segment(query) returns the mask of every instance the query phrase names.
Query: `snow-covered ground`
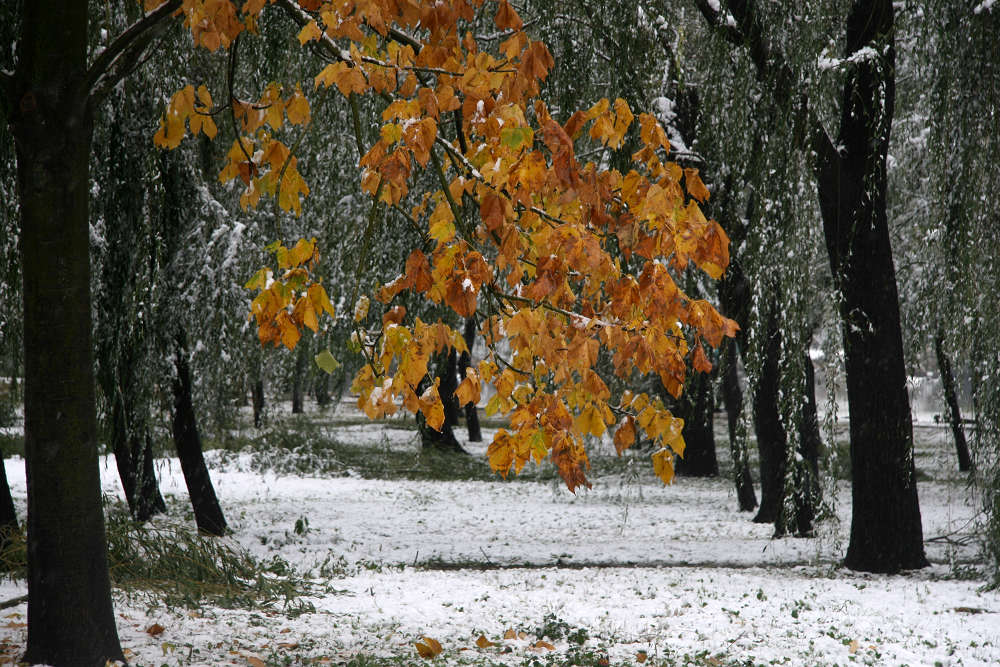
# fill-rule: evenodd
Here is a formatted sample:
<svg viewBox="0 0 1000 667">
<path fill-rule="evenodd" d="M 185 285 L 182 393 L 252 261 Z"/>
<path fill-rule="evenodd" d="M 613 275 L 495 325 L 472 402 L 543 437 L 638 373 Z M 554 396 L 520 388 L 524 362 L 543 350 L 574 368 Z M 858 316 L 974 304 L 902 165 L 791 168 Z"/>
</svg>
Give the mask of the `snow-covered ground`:
<svg viewBox="0 0 1000 667">
<path fill-rule="evenodd" d="M 300 572 L 315 577 L 322 562 L 338 562 L 347 573 L 322 582 L 328 591 L 310 599 L 316 611 L 292 617 L 277 608 L 251 611 L 204 607 L 194 612 L 116 593 L 120 635 L 132 665 L 395 664 L 422 663 L 413 643 L 430 636 L 444 647 L 437 663 L 539 665 L 584 664 L 733 665 L 1000 665 L 1000 594 L 980 591 L 983 582 L 955 577 L 976 563 L 975 545 L 954 543 L 969 531 L 975 508 L 964 485 L 945 473 L 919 487 L 930 569 L 895 577 L 855 574 L 837 566 L 846 548 L 850 510 L 849 486 L 837 487 L 836 520 L 825 521 L 816 539 L 771 539 L 771 530 L 736 512 L 734 495 L 727 480 L 681 480 L 665 488 L 629 471 L 592 479 L 595 488 L 572 495 L 555 482 L 378 480 L 357 477 L 317 478 L 254 472 L 247 454 L 227 458 L 210 451 L 214 481 L 234 534 L 228 539 L 264 558 L 279 554 Z M 342 440 L 416 452 L 412 431 L 402 426 L 359 425 L 335 428 Z M 1 612 L 0 647 L 24 647 L 24 603 Z M 177 460 L 159 461 L 162 492 L 183 497 L 186 490 Z M 22 460 L 6 460 L 8 476 L 22 516 L 25 490 Z M 101 459 L 105 492 L 121 495 L 113 460 Z M 0 600 L 25 594 L 22 581 L 0 584 Z M 943 467 L 954 466 L 947 452 L 921 459 Z M 300 518 L 309 522 L 304 533 L 293 530 Z M 146 632 L 156 623 L 163 633 Z"/>
</svg>

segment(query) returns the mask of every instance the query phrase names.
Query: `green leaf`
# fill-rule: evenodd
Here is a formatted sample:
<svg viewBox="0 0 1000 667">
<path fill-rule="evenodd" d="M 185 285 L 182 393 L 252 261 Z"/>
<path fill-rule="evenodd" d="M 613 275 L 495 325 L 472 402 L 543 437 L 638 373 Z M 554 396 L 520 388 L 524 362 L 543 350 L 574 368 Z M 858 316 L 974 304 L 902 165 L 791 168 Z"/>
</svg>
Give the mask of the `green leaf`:
<svg viewBox="0 0 1000 667">
<path fill-rule="evenodd" d="M 321 369 L 329 374 L 331 374 L 337 370 L 341 365 L 334 357 L 328 349 L 321 352 L 314 357 L 315 362 Z"/>
<path fill-rule="evenodd" d="M 526 144 L 530 147 L 533 141 L 533 130 L 529 128 L 506 127 L 501 129 L 500 135 L 502 144 L 513 150 L 516 150 Z"/>
</svg>

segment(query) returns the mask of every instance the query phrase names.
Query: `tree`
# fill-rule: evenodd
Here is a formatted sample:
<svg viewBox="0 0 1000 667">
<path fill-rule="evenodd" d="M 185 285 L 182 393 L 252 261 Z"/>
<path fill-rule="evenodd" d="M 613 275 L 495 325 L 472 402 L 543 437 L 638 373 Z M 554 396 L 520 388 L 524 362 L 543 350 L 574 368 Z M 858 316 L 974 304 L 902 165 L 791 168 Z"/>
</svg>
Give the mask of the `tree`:
<svg viewBox="0 0 1000 667">
<path fill-rule="evenodd" d="M 25 439 L 28 492 L 28 642 L 25 661 L 63 665 L 94 665 L 123 658 L 111 605 L 96 450 L 96 423 L 91 338 L 88 215 L 89 175 L 93 113 L 108 90 L 128 73 L 161 24 L 180 3 L 171 1 L 135 22 L 91 63 L 87 62 L 88 9 L 86 3 L 51 0 L 23 3 L 19 18 L 20 32 L 14 70 L 2 74 L 5 109 L 16 143 L 24 305 Z"/>
<path fill-rule="evenodd" d="M 642 430 L 660 445 L 653 455 L 654 468 L 667 481 L 673 476 L 673 453 L 683 451 L 679 424 L 656 398 L 629 393 L 609 405 L 610 391 L 593 368 L 601 344 L 610 349 L 617 375 L 655 372 L 673 396 L 680 395 L 688 362 L 700 370 L 711 369 L 703 345 L 716 346 L 737 328 L 706 302 L 692 299 L 678 289 L 669 271 L 693 265 L 718 278 L 728 260 L 728 241 L 718 224 L 704 218 L 697 203 L 709 195 L 695 170 L 661 160 L 669 146 L 664 131 L 652 116 L 639 115 L 640 147 L 627 174 L 577 161 L 574 137 L 618 149 L 636 119 L 625 100 L 602 101 L 559 124 L 536 97 L 552 63 L 548 49 L 524 35 L 522 22 L 509 2 L 500 1 L 493 22 L 505 34 L 497 56 L 460 37 L 459 22 L 475 20 L 471 4 L 378 4 L 349 10 L 311 1 L 305 8 L 283 0 L 276 3 L 302 26 L 298 38 L 335 60 L 316 76 L 315 87 L 336 87 L 347 98 L 371 91 L 387 96 L 380 137 L 362 156 L 362 188 L 374 197 L 368 227 L 378 224 L 383 206 L 422 227 L 432 250 L 412 249 L 403 273 L 374 295 L 388 307 L 379 314 L 365 295 L 354 305 L 355 334 L 365 361 L 354 382 L 360 406 L 371 418 L 393 413 L 401 404 L 437 430 L 445 419 L 437 383 L 423 385 L 432 355 L 465 350 L 464 338 L 444 322 L 406 321 L 406 308 L 393 302 L 404 290 L 448 307 L 462 318 L 479 312 L 490 354 L 455 390 L 462 404 L 478 400 L 482 381 L 497 389 L 486 411 L 511 414 L 511 431 L 501 429 L 490 448 L 491 465 L 498 471 L 519 470 L 530 459 L 552 458 L 570 489 L 586 483 L 583 434 L 599 435 L 618 422 L 622 449 Z M 230 150 L 220 178 L 244 182 L 243 205 L 255 205 L 263 193 L 274 193 L 281 208 L 298 212 L 309 189 L 279 131 L 309 120 L 310 106 L 304 88 L 269 89 L 252 102 L 231 98 L 229 108 L 242 132 Z M 277 266 L 262 268 L 247 285 L 258 292 L 252 306 L 261 342 L 295 348 L 305 327 L 317 331 L 319 313 L 332 311 L 323 286 L 311 278 L 319 256 L 315 242 L 302 239 L 292 247 L 273 246 Z M 176 147 L 186 133 L 205 131 L 205 116 L 217 110 L 209 90 L 190 86 L 176 93 L 162 119 L 157 144 Z M 235 48 L 245 29 L 234 5 L 218 3 L 222 10 L 212 16 L 184 7 L 197 45 Z M 440 188 L 408 202 L 412 175 L 419 166 L 438 178 Z M 608 253 L 612 247 L 640 265 L 636 275 L 620 268 Z M 255 17 L 266 3 L 245 4 L 241 13 Z M 692 345 L 680 334 L 679 324 L 692 332 Z M 496 349 L 500 339 L 509 343 L 510 355 Z"/>
<path fill-rule="evenodd" d="M 837 292 L 846 365 L 851 428 L 852 493 L 852 529 L 845 564 L 852 569 L 885 573 L 926 566 L 914 469 L 912 431 L 903 356 L 898 297 L 886 215 L 886 155 L 894 105 L 894 15 L 891 1 L 853 2 L 845 22 L 844 82 L 840 98 L 840 126 L 836 141 L 829 136 L 806 95 L 794 89 L 796 75 L 782 52 L 768 40 L 756 1 L 730 1 L 723 9 L 704 0 L 695 1 L 710 26 L 731 42 L 746 47 L 760 78 L 770 81 L 774 96 L 787 102 L 798 100 L 801 145 L 814 153 L 814 170 L 830 265 Z"/>
</svg>

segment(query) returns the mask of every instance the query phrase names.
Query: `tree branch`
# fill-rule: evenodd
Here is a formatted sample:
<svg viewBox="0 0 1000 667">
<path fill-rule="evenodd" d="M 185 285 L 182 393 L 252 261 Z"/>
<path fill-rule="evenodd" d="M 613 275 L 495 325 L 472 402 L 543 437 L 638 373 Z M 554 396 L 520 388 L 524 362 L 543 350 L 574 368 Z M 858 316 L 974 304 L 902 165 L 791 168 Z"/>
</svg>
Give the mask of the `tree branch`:
<svg viewBox="0 0 1000 667">
<path fill-rule="evenodd" d="M 763 25 L 758 14 L 756 0 L 729 0 L 727 7 L 729 17 L 722 9 L 717 10 L 706 0 L 692 0 L 711 29 L 732 44 L 746 48 L 757 71 L 757 80 L 769 83 L 772 87 L 774 100 L 787 106 L 793 105 L 793 83 L 796 77 L 784 54 L 769 45 L 764 34 Z M 834 143 L 812 110 L 806 93 L 799 93 L 799 112 L 793 122 L 806 124 L 804 130 L 795 132 L 799 149 L 811 147 L 820 159 L 832 159 L 838 154 Z"/>
<path fill-rule="evenodd" d="M 167 0 L 162 5 L 134 23 L 122 33 L 97 57 L 88 70 L 86 84 L 87 90 L 93 93 L 98 87 L 103 91 L 109 90 L 121 80 L 129 70 L 127 66 L 121 70 L 121 63 L 134 59 L 123 56 L 137 56 L 151 42 L 155 35 L 154 29 L 158 26 L 181 6 L 181 0 Z"/>
</svg>

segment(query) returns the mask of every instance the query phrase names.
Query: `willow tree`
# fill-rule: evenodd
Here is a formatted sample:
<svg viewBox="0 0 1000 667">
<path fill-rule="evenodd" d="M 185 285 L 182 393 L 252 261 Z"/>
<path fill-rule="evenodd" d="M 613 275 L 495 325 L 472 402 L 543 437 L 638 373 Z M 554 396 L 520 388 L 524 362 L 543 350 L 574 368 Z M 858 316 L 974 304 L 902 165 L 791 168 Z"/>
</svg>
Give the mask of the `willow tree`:
<svg viewBox="0 0 1000 667">
<path fill-rule="evenodd" d="M 760 4 L 752 0 L 734 0 L 720 4 L 694 0 L 709 26 L 736 48 L 744 48 L 760 79 L 767 82 L 772 95 L 785 97 L 785 104 L 796 111 L 798 146 L 812 155 L 812 163 L 828 256 L 836 292 L 845 360 L 850 421 L 852 485 L 851 537 L 844 563 L 851 569 L 880 572 L 926 567 L 913 458 L 913 438 L 903 353 L 898 294 L 886 212 L 886 158 L 895 100 L 894 8 L 890 1 L 852 2 L 841 25 L 843 59 L 831 59 L 841 79 L 841 93 L 835 96 L 839 127 L 834 138 L 820 119 L 824 98 L 815 99 L 801 83 L 808 73 L 796 70 L 788 55 L 794 45 L 781 39 L 787 35 L 771 35 Z"/>
</svg>

